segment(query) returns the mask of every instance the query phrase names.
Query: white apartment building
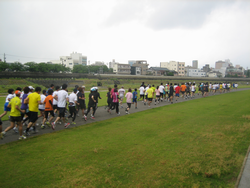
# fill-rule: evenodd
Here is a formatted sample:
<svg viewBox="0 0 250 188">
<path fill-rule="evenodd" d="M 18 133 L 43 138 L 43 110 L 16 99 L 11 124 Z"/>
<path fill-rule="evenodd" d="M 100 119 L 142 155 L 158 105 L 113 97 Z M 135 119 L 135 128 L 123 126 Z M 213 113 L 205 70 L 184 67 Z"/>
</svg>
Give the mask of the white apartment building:
<svg viewBox="0 0 250 188">
<path fill-rule="evenodd" d="M 115 64 L 114 64 L 113 68 L 113 72 L 117 74 L 123 74 L 130 75 L 131 73 L 131 66 L 128 64 L 121 64 L 117 63 Z"/>
<path fill-rule="evenodd" d="M 69 55 L 71 56 L 60 56 L 60 60 L 51 60 L 50 62 L 53 64 L 58 64 L 65 65 L 65 66 L 70 68 L 73 69 L 74 65 L 82 65 L 86 66 L 87 64 L 87 56 L 82 56 L 82 54 L 80 53 L 74 52 Z"/>
<path fill-rule="evenodd" d="M 160 62 L 160 67 L 162 68 L 166 68 L 170 70 L 173 70 L 177 72 L 179 76 L 185 76 L 185 62 L 181 62 L 172 61 L 168 62 Z"/>
<path fill-rule="evenodd" d="M 186 68 L 186 76 L 191 77 L 206 77 L 206 72 L 201 71 L 200 69 L 190 68 Z"/>
</svg>

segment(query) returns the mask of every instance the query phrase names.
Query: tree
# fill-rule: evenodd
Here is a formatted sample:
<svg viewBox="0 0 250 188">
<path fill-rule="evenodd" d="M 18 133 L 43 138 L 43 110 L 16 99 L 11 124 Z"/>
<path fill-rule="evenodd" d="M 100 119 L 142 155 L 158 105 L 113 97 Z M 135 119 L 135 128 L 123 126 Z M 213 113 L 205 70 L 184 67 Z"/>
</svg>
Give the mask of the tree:
<svg viewBox="0 0 250 188">
<path fill-rule="evenodd" d="M 31 72 L 39 72 L 39 68 L 37 63 L 33 62 L 28 62 L 24 64 L 25 70 Z"/>
<path fill-rule="evenodd" d="M 15 71 L 23 71 L 24 69 L 24 65 L 19 62 L 13 62 L 15 63 L 11 63 L 9 67 L 10 70 Z"/>
<path fill-rule="evenodd" d="M 0 71 L 4 71 L 9 68 L 9 65 L 5 62 L 0 62 Z"/>
</svg>

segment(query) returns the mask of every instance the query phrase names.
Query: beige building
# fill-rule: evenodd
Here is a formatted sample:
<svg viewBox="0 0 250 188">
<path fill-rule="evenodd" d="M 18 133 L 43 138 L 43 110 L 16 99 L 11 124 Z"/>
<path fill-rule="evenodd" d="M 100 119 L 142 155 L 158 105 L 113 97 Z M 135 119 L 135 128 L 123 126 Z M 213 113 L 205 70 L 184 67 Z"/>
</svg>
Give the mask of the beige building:
<svg viewBox="0 0 250 188">
<path fill-rule="evenodd" d="M 173 70 L 177 72 L 179 76 L 185 76 L 185 62 L 181 62 L 172 61 L 168 62 L 160 62 L 160 67 L 162 68 L 166 68 L 170 70 Z"/>
<path fill-rule="evenodd" d="M 121 64 L 117 63 L 115 64 L 114 64 L 113 68 L 113 72 L 117 74 L 123 74 L 130 75 L 131 73 L 131 66 L 128 64 Z"/>
<path fill-rule="evenodd" d="M 148 65 L 146 60 L 129 60 L 129 65 L 131 65 L 133 67 L 140 67 L 141 69 L 141 75 L 146 75 L 147 73 L 149 63 Z"/>
</svg>

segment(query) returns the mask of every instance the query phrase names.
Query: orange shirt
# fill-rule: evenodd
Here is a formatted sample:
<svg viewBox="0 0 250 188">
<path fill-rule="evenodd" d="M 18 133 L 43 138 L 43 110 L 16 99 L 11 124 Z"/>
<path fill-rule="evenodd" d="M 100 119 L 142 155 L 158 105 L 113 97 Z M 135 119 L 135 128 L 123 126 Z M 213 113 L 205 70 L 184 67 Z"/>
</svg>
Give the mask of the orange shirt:
<svg viewBox="0 0 250 188">
<path fill-rule="evenodd" d="M 53 96 L 52 95 L 48 95 L 45 99 L 44 101 L 45 103 L 45 111 L 53 111 Z M 49 101 L 51 101 L 51 105 L 50 102 Z"/>
<path fill-rule="evenodd" d="M 181 85 L 181 91 L 185 92 L 186 88 L 186 85 Z"/>
</svg>

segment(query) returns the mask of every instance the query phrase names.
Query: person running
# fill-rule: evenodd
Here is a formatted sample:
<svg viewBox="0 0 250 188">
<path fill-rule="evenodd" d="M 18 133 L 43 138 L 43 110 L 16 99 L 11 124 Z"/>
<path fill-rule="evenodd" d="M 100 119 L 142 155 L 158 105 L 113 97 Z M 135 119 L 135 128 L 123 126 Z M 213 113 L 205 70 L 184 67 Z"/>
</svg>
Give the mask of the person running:
<svg viewBox="0 0 250 188">
<path fill-rule="evenodd" d="M 67 84 L 63 84 L 62 86 L 62 90 L 58 91 L 57 96 L 54 98 L 58 101 L 57 105 L 59 113 L 59 117 L 57 117 L 55 121 L 52 124 L 52 129 L 55 130 L 56 124 L 57 121 L 62 120 L 63 120 L 64 124 L 64 127 L 67 128 L 70 124 L 71 123 L 66 123 L 65 115 L 66 105 L 66 104 L 69 99 L 69 98 L 68 94 L 66 90 L 67 88 Z"/>
<path fill-rule="evenodd" d="M 181 88 L 180 87 L 178 83 L 175 89 L 175 96 L 176 102 L 178 100 L 180 96 L 180 92 Z"/>
<path fill-rule="evenodd" d="M 181 89 L 182 97 L 184 100 L 184 95 L 186 95 L 186 85 L 183 83 L 182 82 Z"/>
<path fill-rule="evenodd" d="M 44 114 L 45 106 L 44 101 L 46 97 L 46 90 L 43 90 L 41 96 L 40 94 L 41 98 L 41 103 L 43 104 L 39 104 L 39 108 L 38 106 L 40 112 L 40 116 L 39 114 L 38 118 L 43 117 L 42 120 L 43 122 Z"/>
<path fill-rule="evenodd" d="M 157 86 L 155 90 L 156 97 L 155 100 L 155 106 L 157 101 L 159 105 L 160 97 L 161 97 L 160 92 L 159 86 Z"/>
<path fill-rule="evenodd" d="M 149 89 L 149 84 L 145 89 L 144 95 L 145 94 L 144 100 L 144 104 L 145 106 L 148 100 L 148 95 L 146 91 Z"/>
<path fill-rule="evenodd" d="M 121 89 L 118 90 L 120 101 L 120 107 L 123 108 L 123 105 L 122 104 L 125 93 L 124 87 L 122 85 Z"/>
<path fill-rule="evenodd" d="M 79 87 L 78 89 L 77 100 L 78 112 L 81 108 L 82 114 L 82 118 L 84 118 L 84 114 L 85 116 L 84 112 L 86 108 L 85 99 L 85 95 L 82 87 Z M 74 109 L 75 107 L 75 101 L 74 103 Z M 76 92 L 77 94 L 77 90 L 76 88 Z"/>
<path fill-rule="evenodd" d="M 204 93 L 203 97 L 204 97 L 208 96 L 209 88 L 208 83 L 204 84 Z"/>
<path fill-rule="evenodd" d="M 163 97 L 165 88 L 164 87 L 162 82 L 160 86 L 159 85 L 160 95 L 160 100 L 163 101 Z"/>
<path fill-rule="evenodd" d="M 174 90 L 172 83 L 170 83 L 169 94 L 169 100 L 171 103 L 172 104 L 173 104 L 173 100 L 172 102 L 173 98 Z"/>
<path fill-rule="evenodd" d="M 135 87 L 133 94 L 133 104 L 135 104 L 135 109 L 137 109 L 137 89 Z"/>
<path fill-rule="evenodd" d="M 56 97 L 57 99 L 57 95 L 59 91 L 60 87 L 58 86 L 56 86 L 55 88 L 55 92 L 54 90 L 52 97 L 53 95 L 54 100 L 53 98 L 53 104 L 54 114 L 56 114 L 58 109 L 57 105 L 58 103 Z"/>
<path fill-rule="evenodd" d="M 44 126 L 46 120 L 48 119 L 50 113 L 50 117 L 49 119 L 46 123 L 50 128 L 51 126 L 51 122 L 55 115 L 54 116 L 53 100 L 54 100 L 52 94 L 53 94 L 53 90 L 51 89 L 48 90 L 48 95 L 45 99 L 43 103 L 45 104 L 45 108 L 44 115 L 45 113 L 43 120 L 41 128 L 43 129 L 45 128 L 45 124 Z"/>
<path fill-rule="evenodd" d="M 17 90 L 15 92 L 16 97 L 12 98 L 9 103 L 8 106 L 8 108 L 11 108 L 10 115 L 10 119 L 11 125 L 8 127 L 2 132 L 1 133 L 0 137 L 3 138 L 3 137 L 6 133 L 8 131 L 14 127 L 16 122 L 19 128 L 19 140 L 26 139 L 26 137 L 22 135 L 22 131 L 21 116 L 21 112 L 25 112 L 20 109 L 21 103 L 21 101 L 19 97 L 20 97 L 21 91 Z"/>
<path fill-rule="evenodd" d="M 196 89 L 195 88 L 195 83 L 193 83 L 193 85 L 191 87 L 191 98 L 194 98 Z"/>
<path fill-rule="evenodd" d="M 142 97 L 142 102 L 144 102 L 144 94 L 145 90 L 144 85 L 141 85 L 139 89 L 140 93 L 140 99 L 139 97 L 138 102 Z"/>
<path fill-rule="evenodd" d="M 41 87 L 36 87 L 35 90 L 35 92 L 28 95 L 28 97 L 24 100 L 24 104 L 25 103 L 29 105 L 29 121 L 30 121 L 28 125 L 27 126 L 26 131 L 25 129 L 24 133 L 27 137 L 29 134 L 29 130 L 32 126 L 33 128 L 34 133 L 38 133 L 37 132 L 35 124 L 38 118 L 38 105 L 41 104 L 41 98 L 40 94 L 41 90 Z"/>
<path fill-rule="evenodd" d="M 0 119 L 1 118 L 7 114 L 7 112 L 11 111 L 11 109 L 7 107 L 9 103 L 9 102 L 13 97 L 14 99 L 14 89 L 8 89 L 8 93 L 9 93 L 6 98 L 4 106 L 4 113 L 0 115 Z"/>
<path fill-rule="evenodd" d="M 107 108 L 107 112 L 111 113 L 112 100 L 111 95 L 111 89 L 109 86 L 108 91 L 106 95 L 107 99 L 107 104 L 108 104 Z"/>
<path fill-rule="evenodd" d="M 149 85 L 147 91 L 146 89 L 148 103 L 148 107 L 150 107 L 151 104 L 153 99 L 153 92 L 154 94 L 152 87 L 151 89 L 151 85 Z"/>
<path fill-rule="evenodd" d="M 68 108 L 69 106 L 69 110 L 70 116 L 69 114 L 68 118 L 72 118 L 72 120 L 71 124 L 77 124 L 73 121 L 75 121 L 76 115 L 76 108 L 75 108 L 77 101 L 77 97 L 76 92 L 77 94 L 77 89 L 72 90 L 74 91 L 69 95 L 69 103 Z M 83 116 L 84 118 L 84 115 Z"/>
<path fill-rule="evenodd" d="M 190 96 L 190 87 L 189 83 L 186 83 L 186 98 L 185 99 L 189 98 Z"/>
<path fill-rule="evenodd" d="M 26 110 L 24 111 L 26 112 L 21 114 L 22 123 L 23 127 L 24 125 L 28 126 L 27 125 L 25 122 L 29 119 L 29 111 L 28 104 L 25 104 L 24 101 L 27 97 L 30 90 L 29 87 L 24 87 L 22 97 L 22 101 L 21 110 Z"/>
<path fill-rule="evenodd" d="M 129 110 L 131 107 L 132 100 L 133 96 L 131 88 L 129 88 L 128 91 L 125 96 L 127 104 L 127 107 L 125 111 L 126 111 L 126 114 L 129 114 Z"/>
<path fill-rule="evenodd" d="M 155 98 L 155 89 L 156 89 L 154 85 L 153 84 L 151 88 L 153 89 L 153 101 Z"/>
<path fill-rule="evenodd" d="M 88 109 L 85 115 L 84 116 L 85 121 L 87 121 L 87 116 L 91 109 L 93 110 L 91 111 L 93 111 L 91 115 L 91 119 L 95 120 L 93 119 L 95 119 L 94 117 L 96 109 L 96 96 L 94 92 L 95 92 L 95 88 L 91 88 L 91 93 L 89 94 L 89 98 Z"/>
<path fill-rule="evenodd" d="M 120 115 L 119 108 L 119 92 L 118 94 L 117 89 L 114 89 L 114 91 L 111 96 L 114 107 L 116 110 L 117 115 Z"/>
<path fill-rule="evenodd" d="M 102 99 L 99 92 L 98 91 L 98 87 L 95 87 L 95 92 L 94 93 L 96 96 L 96 111 L 98 107 L 98 99 Z"/>
</svg>

